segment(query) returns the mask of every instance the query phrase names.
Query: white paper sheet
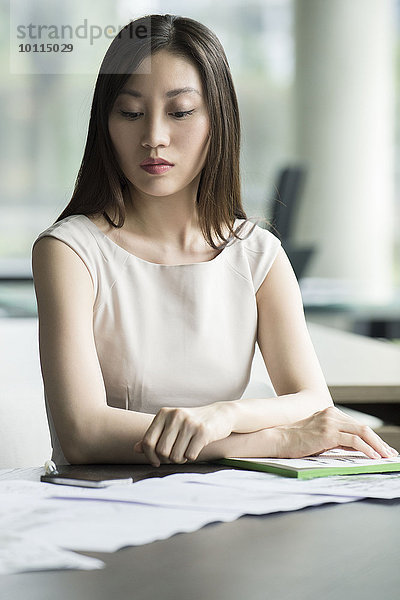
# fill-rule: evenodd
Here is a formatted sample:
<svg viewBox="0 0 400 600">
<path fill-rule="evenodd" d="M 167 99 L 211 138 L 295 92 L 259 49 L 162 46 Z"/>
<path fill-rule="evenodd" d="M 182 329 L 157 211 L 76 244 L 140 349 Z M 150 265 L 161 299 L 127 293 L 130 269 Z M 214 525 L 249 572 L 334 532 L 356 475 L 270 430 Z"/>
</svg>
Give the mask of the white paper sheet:
<svg viewBox="0 0 400 600">
<path fill-rule="evenodd" d="M 37 481 L 20 479 L 18 471 L 8 472 L 13 479 L 6 479 L 7 475 L 0 472 L 0 528 L 3 533 L 0 557 L 0 573 L 53 568 L 101 568 L 100 563 L 67 551 L 71 550 L 104 551 L 111 552 L 126 546 L 143 544 L 169 537 L 177 533 L 194 531 L 209 523 L 233 521 L 244 514 L 266 514 L 274 512 L 295 510 L 329 502 L 350 502 L 364 497 L 387 498 L 400 498 L 400 474 L 339 476 L 305 481 L 280 477 L 269 473 L 231 469 L 206 474 L 186 473 L 142 480 L 134 484 L 101 489 L 88 489 L 41 483 Z M 32 470 L 26 473 L 27 478 L 37 479 L 38 474 Z"/>
<path fill-rule="evenodd" d="M 250 485 L 255 492 L 262 492 L 267 487 L 283 493 L 320 494 L 335 496 L 352 496 L 356 498 L 396 499 L 400 497 L 400 473 L 368 474 L 358 474 L 327 477 L 308 480 L 300 480 L 282 477 L 267 473 L 239 469 L 235 470 L 223 470 L 208 474 L 205 482 L 218 486 L 222 485 L 225 489 L 241 489 Z M 197 481 L 198 474 L 190 474 L 191 481 Z"/>
<path fill-rule="evenodd" d="M 0 557 L 0 573 L 53 568 L 99 568 L 99 564 L 84 560 L 80 556 L 66 554 L 60 550 L 113 551 L 126 546 L 138 545 L 167 538 L 177 533 L 194 531 L 212 522 L 227 522 L 235 520 L 244 514 L 266 514 L 272 512 L 293 510 L 332 501 L 331 496 L 321 495 L 276 493 L 272 490 L 253 495 L 250 485 L 243 494 L 233 494 L 237 497 L 232 501 L 232 490 L 223 485 L 206 484 L 209 475 L 182 474 L 161 478 L 148 479 L 129 486 L 114 486 L 112 497 L 106 497 L 105 490 L 92 490 L 19 480 L 0 481 L 0 523 L 6 535 L 3 540 L 3 553 Z M 355 498 L 336 497 L 332 500 L 338 502 L 351 501 Z M 61 494 L 64 498 L 51 497 Z M 238 471 L 232 471 L 234 477 Z M 126 494 L 129 487 L 131 494 Z"/>
<path fill-rule="evenodd" d="M 208 523 L 219 522 L 230 522 L 245 514 L 263 514 L 275 512 L 297 510 L 304 507 L 329 502 L 345 502 L 355 500 L 351 498 L 297 494 L 293 496 L 286 495 L 272 495 L 268 500 L 253 506 L 245 512 L 236 510 L 220 508 L 202 510 L 198 506 L 194 511 L 186 506 L 178 507 L 170 507 L 139 504 L 132 502 L 118 502 L 86 500 L 53 500 L 55 519 L 50 518 L 44 522 L 40 515 L 32 515 L 31 524 L 24 522 L 20 532 L 30 540 L 34 540 L 39 536 L 48 543 L 74 550 L 99 551 L 112 552 L 126 546 L 140 545 L 167 538 L 177 533 L 196 531 Z"/>
<path fill-rule="evenodd" d="M 103 562 L 95 558 L 84 556 L 65 550 L 59 548 L 55 545 L 44 542 L 41 540 L 31 540 L 24 536 L 9 534 L 0 534 L 0 575 L 29 571 L 63 569 L 79 569 L 86 570 L 99 569 L 105 566 Z"/>
<path fill-rule="evenodd" d="M 261 493 L 267 489 L 274 490 L 278 493 L 323 494 L 323 495 L 352 497 L 360 499 L 364 498 L 393 499 L 400 498 L 400 473 L 368 474 L 358 474 L 327 477 L 308 480 L 300 480 L 283 477 L 263 472 L 249 471 L 242 469 L 235 470 L 223 470 L 208 474 L 202 484 L 211 484 L 217 486 L 221 486 L 225 489 L 240 490 L 249 486 L 256 493 Z M 190 474 L 187 481 L 198 482 L 198 474 Z"/>
<path fill-rule="evenodd" d="M 40 476 L 44 474 L 44 470 L 43 467 L 30 467 L 26 468 L 20 468 L 4 469 L 0 469 L 0 481 L 5 480 L 14 480 L 19 479 L 27 481 L 40 481 Z"/>
<path fill-rule="evenodd" d="M 400 498 L 400 473 L 388 473 L 378 475 L 374 474 L 339 476 L 334 477 L 317 479 L 309 481 L 300 482 L 299 490 L 303 493 L 316 494 L 328 494 L 332 496 L 344 494 L 349 496 L 380 499 L 393 499 Z"/>
<path fill-rule="evenodd" d="M 239 517 L 241 513 L 233 513 L 202 511 L 192 511 L 124 503 L 87 501 L 54 500 L 53 504 L 60 510 L 63 516 L 59 515 L 57 523 L 49 519 L 46 523 L 33 521 L 29 526 L 24 525 L 24 536 L 30 539 L 35 539 L 38 535 L 48 543 L 55 544 L 64 548 L 76 550 L 113 552 L 127 546 L 140 545 L 167 538 L 177 533 L 196 531 L 208 523 L 220 521 L 232 521 Z"/>
<path fill-rule="evenodd" d="M 214 485 L 221 485 L 225 488 L 240 489 L 251 482 L 252 489 L 262 491 L 266 485 L 271 486 L 278 492 L 309 494 L 324 494 L 332 496 L 352 496 L 359 499 L 366 498 L 374 498 L 386 500 L 392 500 L 400 497 L 400 473 L 338 475 L 334 477 L 321 477 L 304 481 L 256 471 L 249 471 L 238 469 L 234 471 L 229 469 L 208 474 L 208 482 L 213 482 Z M 195 482 L 197 475 L 192 473 Z"/>
<path fill-rule="evenodd" d="M 231 470 L 208 474 L 177 474 L 162 478 L 154 478 L 142 480 L 131 486 L 117 486 L 98 490 L 79 488 L 74 488 L 74 496 L 78 499 L 91 499 L 177 508 L 193 511 L 221 511 L 227 515 L 231 513 L 238 514 L 267 514 L 271 512 L 290 510 L 296 510 L 304 506 L 303 501 L 299 496 L 305 493 L 299 490 L 294 494 L 286 493 L 295 486 L 280 488 L 280 478 L 271 474 L 262 473 L 260 478 L 258 473 L 245 471 L 246 478 L 237 470 Z M 328 494 L 324 493 L 322 498 L 308 498 L 311 504 L 323 503 L 329 501 L 336 501 L 337 495 L 331 498 Z M 53 492 L 53 497 L 64 498 L 63 486 Z M 239 478 L 241 483 L 235 486 L 235 492 L 232 494 L 232 484 Z M 72 494 L 70 490 L 67 497 L 72 498 Z M 230 472 L 230 477 L 224 474 Z M 242 485 L 245 479 L 247 485 Z M 298 483 L 292 480 L 292 484 Z"/>
</svg>

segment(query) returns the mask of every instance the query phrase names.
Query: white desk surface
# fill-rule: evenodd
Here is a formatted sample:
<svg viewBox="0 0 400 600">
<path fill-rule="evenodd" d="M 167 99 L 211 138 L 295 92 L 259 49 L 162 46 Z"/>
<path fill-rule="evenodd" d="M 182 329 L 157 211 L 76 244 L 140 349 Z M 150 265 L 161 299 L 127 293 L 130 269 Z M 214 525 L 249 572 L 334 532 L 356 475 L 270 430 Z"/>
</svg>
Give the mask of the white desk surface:
<svg viewBox="0 0 400 600">
<path fill-rule="evenodd" d="M 312 323 L 308 323 L 309 331 L 326 380 L 335 401 L 362 402 L 389 402 L 400 403 L 400 346 L 390 342 L 380 341 Z"/>
</svg>

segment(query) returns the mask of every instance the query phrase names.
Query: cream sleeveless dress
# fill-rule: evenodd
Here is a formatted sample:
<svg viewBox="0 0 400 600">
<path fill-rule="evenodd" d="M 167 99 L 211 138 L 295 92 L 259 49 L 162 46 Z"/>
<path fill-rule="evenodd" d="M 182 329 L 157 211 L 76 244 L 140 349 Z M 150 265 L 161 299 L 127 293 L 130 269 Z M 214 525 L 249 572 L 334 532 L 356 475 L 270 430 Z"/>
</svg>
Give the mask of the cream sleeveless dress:
<svg viewBox="0 0 400 600">
<path fill-rule="evenodd" d="M 156 264 L 137 257 L 115 243 L 85 215 L 72 215 L 42 231 L 35 242 L 45 236 L 52 236 L 67 244 L 81 258 L 91 275 L 95 292 L 93 319 L 94 337 L 105 386 L 107 402 L 110 406 L 154 414 L 163 406 L 187 407 L 205 405 L 216 401 L 233 400 L 241 397 L 249 381 L 256 340 L 257 310 L 255 295 L 267 274 L 280 248 L 280 242 L 272 233 L 256 226 L 246 239 L 232 241 L 213 259 L 207 262 L 179 265 Z M 53 460 L 60 464 L 67 464 L 59 443 L 49 409 L 49 424 L 53 448 Z M 251 231 L 253 224 L 246 221 L 243 230 Z M 237 219 L 235 226 L 244 223 Z"/>
</svg>

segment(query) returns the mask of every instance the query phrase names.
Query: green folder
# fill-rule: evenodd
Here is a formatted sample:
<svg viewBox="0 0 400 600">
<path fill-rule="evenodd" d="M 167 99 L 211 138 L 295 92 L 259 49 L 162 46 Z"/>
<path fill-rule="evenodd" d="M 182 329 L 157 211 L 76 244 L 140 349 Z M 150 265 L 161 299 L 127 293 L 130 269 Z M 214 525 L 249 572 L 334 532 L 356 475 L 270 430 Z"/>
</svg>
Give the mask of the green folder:
<svg viewBox="0 0 400 600">
<path fill-rule="evenodd" d="M 298 459 L 231 458 L 222 459 L 216 462 L 225 465 L 250 470 L 262 471 L 287 477 L 302 479 L 309 479 L 319 477 L 343 475 L 376 473 L 400 472 L 400 457 L 385 459 L 370 459 L 361 453 L 341 450 L 339 451 L 329 451 L 320 455 Z"/>
</svg>

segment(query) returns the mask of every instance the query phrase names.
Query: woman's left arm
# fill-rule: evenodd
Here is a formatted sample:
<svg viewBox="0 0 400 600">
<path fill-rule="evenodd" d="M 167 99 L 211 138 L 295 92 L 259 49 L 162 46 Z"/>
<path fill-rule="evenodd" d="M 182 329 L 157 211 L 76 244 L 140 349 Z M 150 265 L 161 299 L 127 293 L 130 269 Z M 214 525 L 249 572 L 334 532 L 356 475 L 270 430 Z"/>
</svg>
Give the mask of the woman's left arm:
<svg viewBox="0 0 400 600">
<path fill-rule="evenodd" d="M 307 330 L 299 287 L 286 253 L 281 249 L 257 294 L 258 316 L 258 342 L 278 398 L 227 400 L 200 407 L 186 408 L 162 408 L 157 414 L 141 441 L 135 445 L 135 452 L 143 452 L 152 464 L 163 462 L 182 462 L 196 459 L 203 448 L 214 441 L 226 439 L 230 434 L 250 433 L 298 421 L 328 407 L 333 404 Z"/>
<path fill-rule="evenodd" d="M 270 270 L 256 294 L 258 313 L 258 325 L 257 340 L 277 397 L 258 399 L 243 398 L 232 402 L 233 432 L 244 433 L 294 422 L 333 405 L 333 403 L 307 329 L 300 290 L 293 270 L 284 250 L 281 248 Z"/>
<path fill-rule="evenodd" d="M 334 407 L 306 326 L 300 291 L 293 271 L 285 253 L 282 249 L 257 293 L 259 319 L 258 326 L 258 342 L 278 397 L 263 399 L 244 399 L 214 403 L 206 406 L 190 408 L 164 408 L 159 411 L 141 441 L 135 445 L 135 451 L 144 453 L 149 462 L 157 466 L 162 462 L 182 463 L 188 460 L 209 460 L 229 456 L 252 456 L 299 457 L 321 452 L 334 447 L 351 448 L 364 452 L 371 458 L 395 456 L 398 452 L 392 449 L 369 428 L 360 424 Z"/>
</svg>

